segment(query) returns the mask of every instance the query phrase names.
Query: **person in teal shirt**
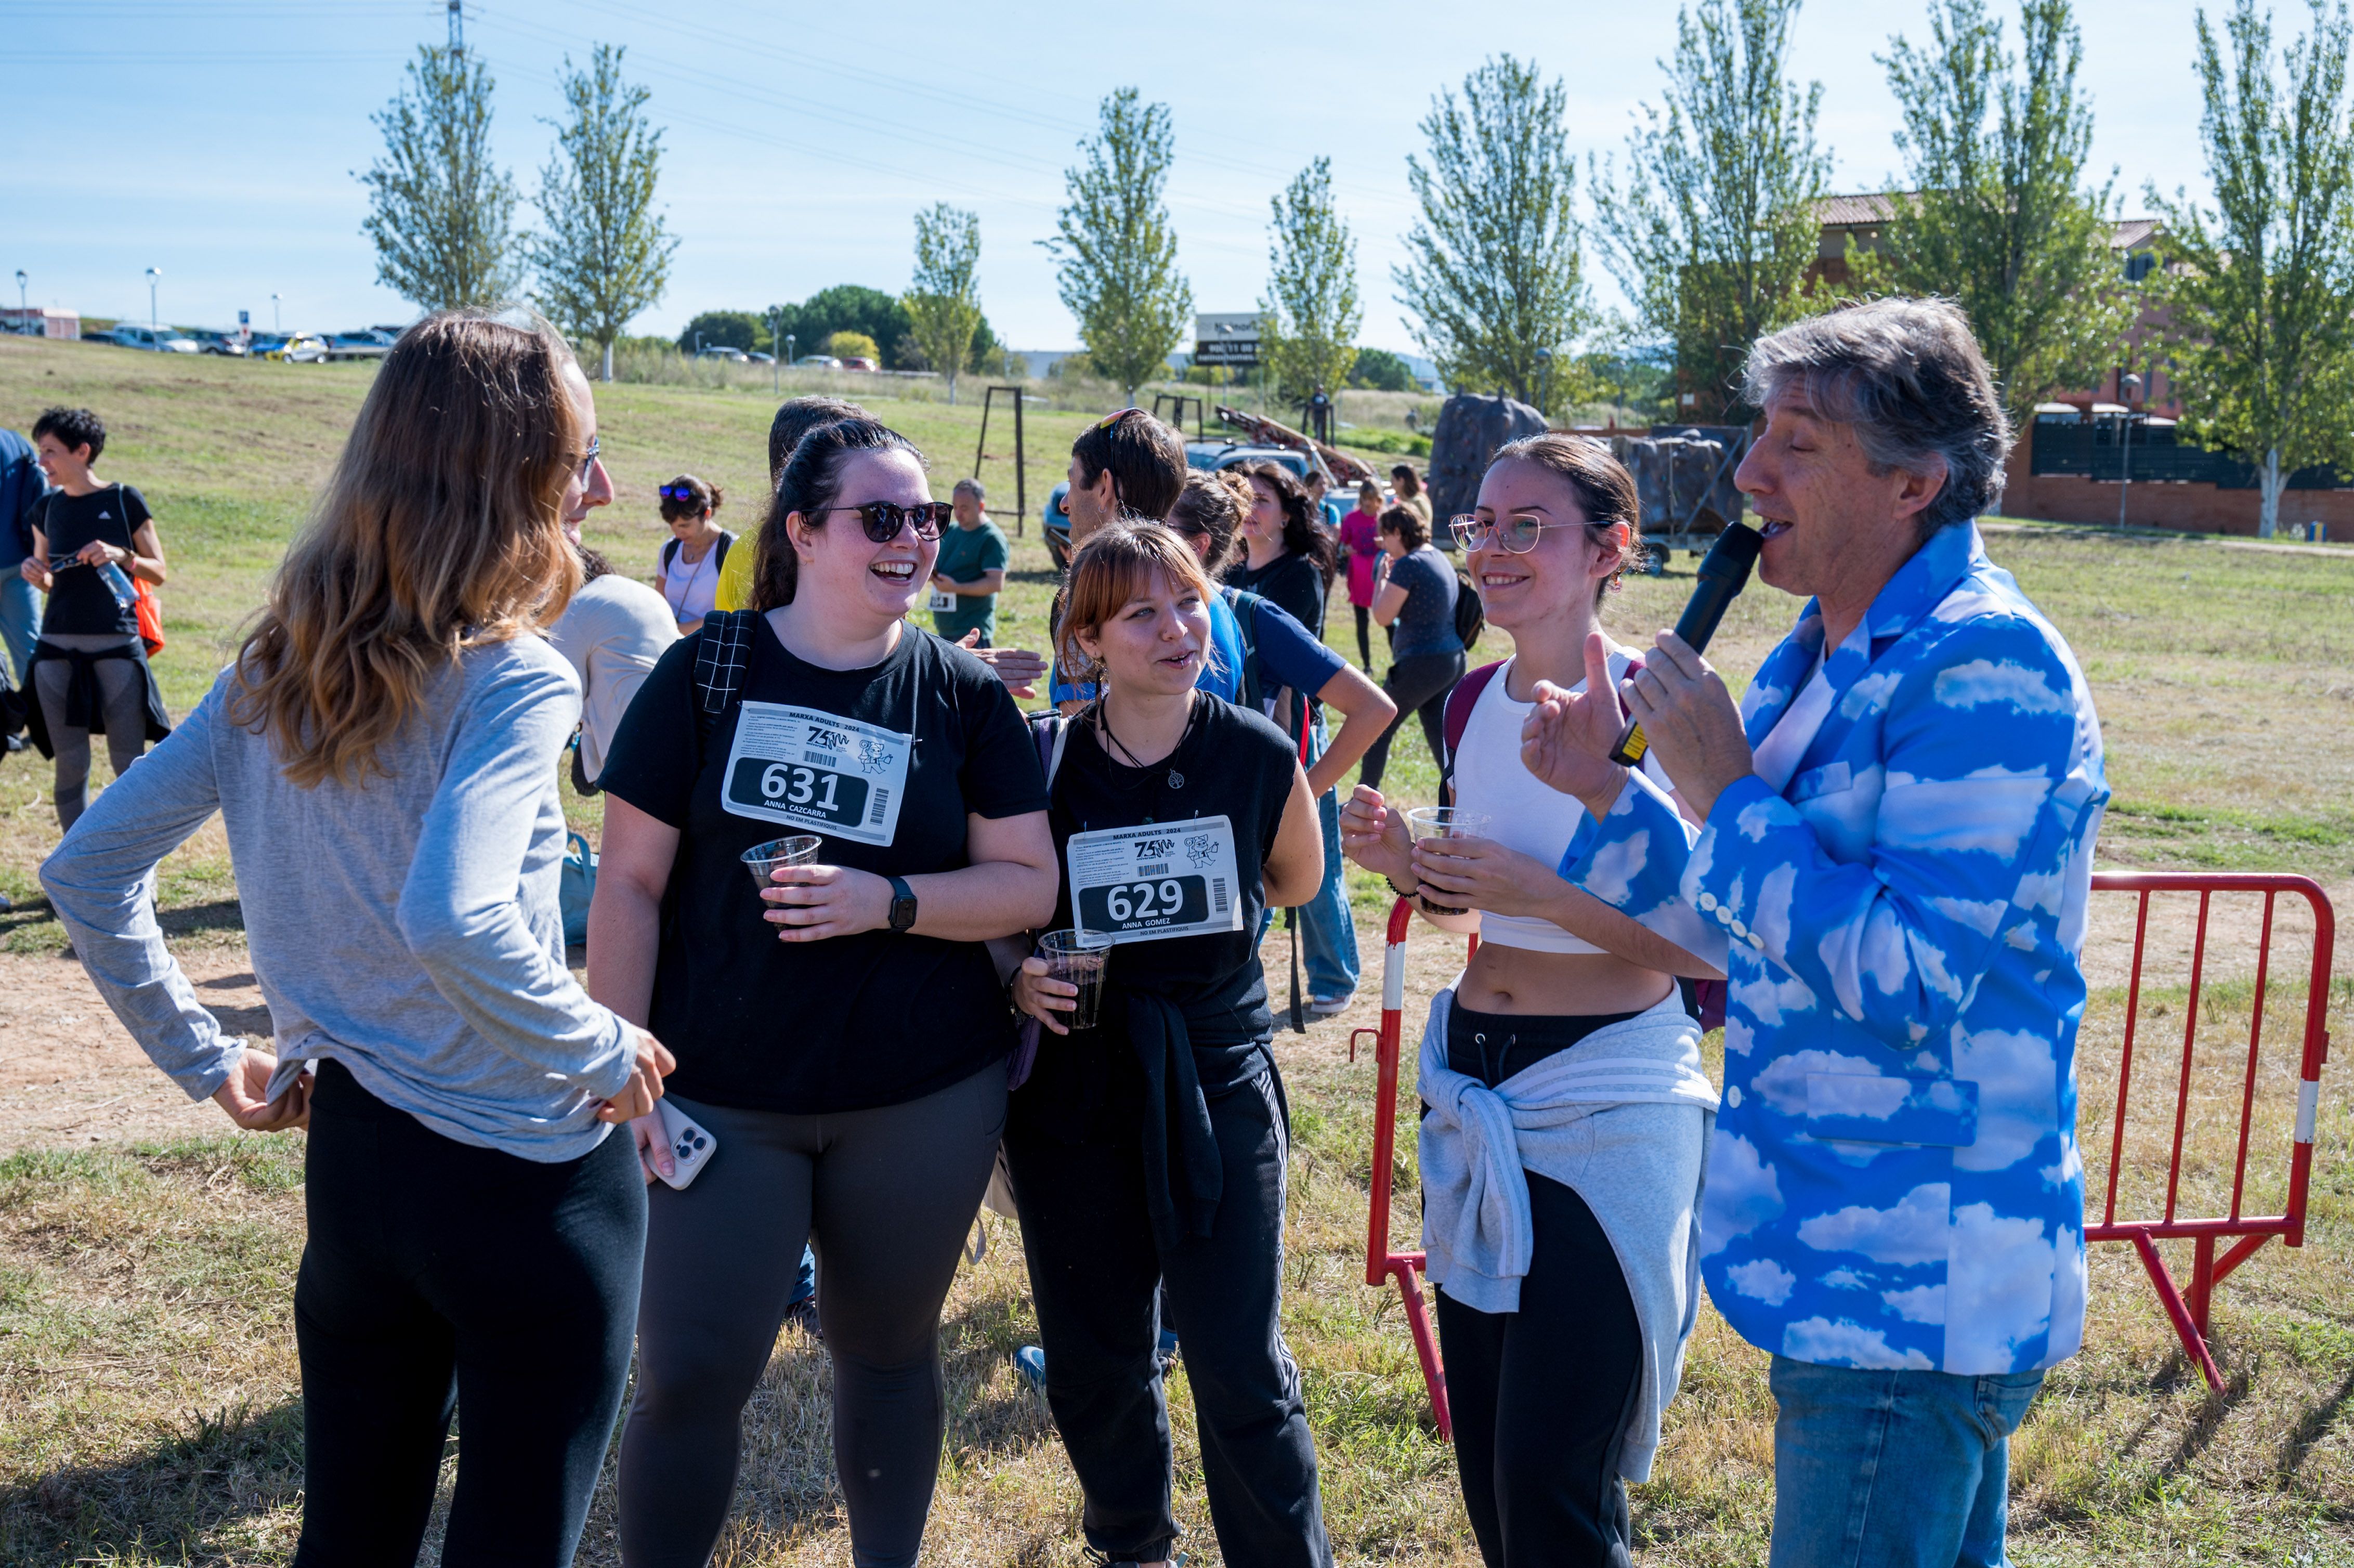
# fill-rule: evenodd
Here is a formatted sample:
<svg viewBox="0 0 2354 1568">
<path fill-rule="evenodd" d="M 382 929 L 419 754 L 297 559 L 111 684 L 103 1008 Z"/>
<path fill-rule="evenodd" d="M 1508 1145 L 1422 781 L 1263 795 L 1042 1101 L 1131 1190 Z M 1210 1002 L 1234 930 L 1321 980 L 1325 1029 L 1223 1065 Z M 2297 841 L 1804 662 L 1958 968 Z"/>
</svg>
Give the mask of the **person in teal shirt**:
<svg viewBox="0 0 2354 1568">
<path fill-rule="evenodd" d="M 980 648 L 992 647 L 995 600 L 1003 585 L 1009 556 L 1008 542 L 1000 529 L 987 517 L 984 508 L 985 492 L 977 479 L 959 480 L 951 494 L 956 527 L 942 531 L 931 588 L 935 629 L 939 635 L 953 641 L 978 629 Z"/>
</svg>

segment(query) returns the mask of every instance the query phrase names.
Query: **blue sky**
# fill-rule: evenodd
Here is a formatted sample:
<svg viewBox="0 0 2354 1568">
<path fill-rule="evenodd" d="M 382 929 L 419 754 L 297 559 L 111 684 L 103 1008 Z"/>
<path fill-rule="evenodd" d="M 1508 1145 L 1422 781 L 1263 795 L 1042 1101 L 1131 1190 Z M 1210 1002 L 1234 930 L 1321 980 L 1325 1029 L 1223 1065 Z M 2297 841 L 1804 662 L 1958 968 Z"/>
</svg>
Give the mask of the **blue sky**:
<svg viewBox="0 0 2354 1568">
<path fill-rule="evenodd" d="M 871 3 L 855 7 L 708 0 L 468 0 L 468 43 L 498 75 L 497 151 L 528 196 L 547 151 L 562 57 L 620 42 L 668 133 L 663 202 L 681 243 L 668 295 L 635 329 L 672 333 L 699 309 L 796 301 L 837 281 L 898 290 L 907 280 L 914 211 L 941 198 L 979 210 L 983 232 L 982 300 L 1002 339 L 1026 349 L 1076 345 L 1045 251 L 1066 168 L 1105 92 L 1129 84 L 1172 107 L 1178 147 L 1169 196 L 1197 310 L 1251 310 L 1264 283 L 1268 198 L 1313 156 L 1331 155 L 1340 203 L 1359 238 L 1365 342 L 1403 350 L 1415 346 L 1389 280 L 1414 215 L 1404 170 L 1432 95 L 1496 52 L 1513 51 L 1569 79 L 1571 143 L 1580 153 L 1617 149 L 1674 41 L 1674 7 L 1651 0 L 1257 5 L 1242 10 L 1030 0 L 1019 5 Z M 33 302 L 145 320 L 148 266 L 160 267 L 163 318 L 185 324 L 230 324 L 241 306 L 266 328 L 277 291 L 287 327 L 333 330 L 414 313 L 375 279 L 357 182 L 381 144 L 368 115 L 393 95 L 414 47 L 445 37 L 445 0 L 0 0 L 10 59 L 0 124 L 10 154 L 0 175 L 0 292 L 23 268 Z M 2133 213 L 2146 180 L 2200 188 L 2191 5 L 2176 0 L 2079 0 L 2100 169 L 2116 165 Z M 1894 173 L 1896 108 L 1873 57 L 1897 30 L 1926 42 L 1924 0 L 1808 0 L 1797 23 L 1797 73 L 1825 86 L 1819 136 L 1836 154 L 1836 189 L 1883 188 Z M 1589 246 L 1589 268 L 1606 302 L 1616 297 Z M 2303 7 L 2281 6 L 2284 32 L 2302 25 Z"/>
</svg>

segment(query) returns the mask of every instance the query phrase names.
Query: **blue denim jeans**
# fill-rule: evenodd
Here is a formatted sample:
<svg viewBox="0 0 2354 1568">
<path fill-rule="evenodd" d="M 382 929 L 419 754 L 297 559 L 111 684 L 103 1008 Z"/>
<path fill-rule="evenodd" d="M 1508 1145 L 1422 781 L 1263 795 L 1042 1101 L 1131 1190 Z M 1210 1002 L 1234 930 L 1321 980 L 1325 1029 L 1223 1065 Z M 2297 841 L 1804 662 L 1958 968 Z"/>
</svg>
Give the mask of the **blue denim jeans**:
<svg viewBox="0 0 2354 1568">
<path fill-rule="evenodd" d="M 1360 975 L 1360 955 L 1344 880 L 1338 822 L 1337 790 L 1327 790 L 1317 804 L 1325 853 L 1324 877 L 1316 895 L 1299 910 L 1299 931 L 1309 993 L 1313 998 L 1345 998 L 1353 992 Z"/>
<path fill-rule="evenodd" d="M 2044 1380 L 2042 1372 L 1983 1376 L 1822 1366 L 1774 1356 L 1769 1382 L 1778 1405 L 1776 1436 L 1776 1498 L 1770 1568 L 2002 1568 L 2005 1563 L 2008 1444 Z"/>
<path fill-rule="evenodd" d="M 14 684 L 22 689 L 41 619 L 41 605 L 37 590 L 12 566 L 0 577 L 0 642 L 5 644 Z"/>
</svg>

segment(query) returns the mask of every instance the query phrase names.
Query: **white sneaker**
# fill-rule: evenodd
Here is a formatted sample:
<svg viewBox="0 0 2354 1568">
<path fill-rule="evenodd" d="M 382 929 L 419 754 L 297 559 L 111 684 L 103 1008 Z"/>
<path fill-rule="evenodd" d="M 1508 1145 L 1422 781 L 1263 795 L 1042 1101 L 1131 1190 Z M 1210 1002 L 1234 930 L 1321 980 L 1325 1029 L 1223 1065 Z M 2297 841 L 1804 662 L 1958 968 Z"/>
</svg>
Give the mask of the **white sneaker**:
<svg viewBox="0 0 2354 1568">
<path fill-rule="evenodd" d="M 1309 1015 L 1320 1018 L 1329 1018 L 1342 1012 L 1351 1005 L 1353 999 L 1352 995 L 1327 998 L 1314 998 L 1305 1010 Z"/>
</svg>

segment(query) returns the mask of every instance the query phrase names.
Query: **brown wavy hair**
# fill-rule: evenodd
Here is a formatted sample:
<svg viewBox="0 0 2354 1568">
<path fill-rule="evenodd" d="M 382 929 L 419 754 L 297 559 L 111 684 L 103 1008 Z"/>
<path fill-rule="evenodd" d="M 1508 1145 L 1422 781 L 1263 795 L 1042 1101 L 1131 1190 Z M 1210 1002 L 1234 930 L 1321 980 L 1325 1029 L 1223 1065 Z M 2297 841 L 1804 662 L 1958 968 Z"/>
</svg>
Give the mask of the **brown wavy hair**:
<svg viewBox="0 0 2354 1568">
<path fill-rule="evenodd" d="M 562 377 L 572 353 L 543 320 L 451 310 L 429 316 L 403 334 L 380 367 L 324 492 L 278 572 L 268 603 L 235 657 L 229 720 L 271 739 L 285 776 L 297 785 L 358 784 L 385 769 L 377 754 L 423 706 L 431 683 L 465 653 L 552 624 L 583 578 L 581 561 L 560 530 L 562 496 L 588 444 L 580 417 Z"/>
</svg>

